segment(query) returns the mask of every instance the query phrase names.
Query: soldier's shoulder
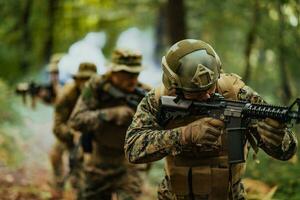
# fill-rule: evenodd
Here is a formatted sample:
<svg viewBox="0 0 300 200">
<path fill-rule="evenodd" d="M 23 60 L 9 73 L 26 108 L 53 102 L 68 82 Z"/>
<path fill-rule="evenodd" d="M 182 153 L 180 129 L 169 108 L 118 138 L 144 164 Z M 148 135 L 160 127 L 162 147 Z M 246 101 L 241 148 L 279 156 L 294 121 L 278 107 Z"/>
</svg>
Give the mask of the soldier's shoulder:
<svg viewBox="0 0 300 200">
<path fill-rule="evenodd" d="M 94 98 L 97 98 L 99 91 L 103 91 L 101 90 L 103 86 L 107 81 L 107 79 L 105 75 L 97 75 L 99 74 L 92 76 L 86 84 L 83 90 L 81 95 L 83 99 L 84 100 L 88 100 L 88 101 Z"/>
<path fill-rule="evenodd" d="M 217 84 L 217 88 L 218 92 L 222 94 L 225 98 L 237 100 L 238 94 L 241 88 L 242 88 L 246 85 L 245 84 L 242 80 L 242 79 L 239 75 L 232 73 L 222 73 L 221 75 L 220 73 L 220 77 L 218 80 Z"/>
<path fill-rule="evenodd" d="M 57 97 L 57 102 L 58 102 L 62 101 L 70 96 L 71 96 L 75 93 L 76 89 L 76 84 L 73 82 L 68 82 L 70 83 L 66 83 L 61 89 Z"/>
<path fill-rule="evenodd" d="M 155 88 L 152 88 L 148 93 L 146 97 L 148 98 L 149 103 L 153 105 L 154 106 L 158 106 L 159 104 L 159 103 L 161 96 L 167 95 L 167 93 L 165 87 L 162 85 L 159 86 Z"/>
<path fill-rule="evenodd" d="M 63 86 L 63 87 L 61 91 L 61 95 L 62 93 L 63 95 L 71 93 L 75 90 L 76 90 L 76 85 L 74 81 L 67 83 Z"/>
<path fill-rule="evenodd" d="M 230 82 L 241 81 L 242 79 L 242 77 L 234 73 L 222 73 L 221 72 L 220 77 L 218 81 L 232 81 Z"/>
<path fill-rule="evenodd" d="M 108 80 L 108 76 L 106 74 L 102 75 L 97 74 L 93 76 L 92 76 L 89 81 L 88 84 L 89 85 L 93 88 L 97 89 L 98 88 L 102 87 Z"/>
</svg>

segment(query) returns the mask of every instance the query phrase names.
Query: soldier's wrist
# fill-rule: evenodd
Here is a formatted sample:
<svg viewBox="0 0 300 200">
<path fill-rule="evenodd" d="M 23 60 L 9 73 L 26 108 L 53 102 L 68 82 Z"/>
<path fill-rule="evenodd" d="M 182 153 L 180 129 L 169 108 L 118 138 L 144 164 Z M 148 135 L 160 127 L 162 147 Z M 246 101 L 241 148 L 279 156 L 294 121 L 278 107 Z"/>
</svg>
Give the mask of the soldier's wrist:
<svg viewBox="0 0 300 200">
<path fill-rule="evenodd" d="M 172 147 L 171 154 L 174 156 L 180 154 L 182 151 L 182 149 L 184 145 L 182 142 L 182 138 L 181 140 L 182 134 L 182 128 L 179 127 L 179 128 L 174 129 L 171 131 L 172 137 L 173 138 L 172 141 L 173 142 Z"/>
<path fill-rule="evenodd" d="M 108 110 L 100 110 L 99 115 L 99 119 L 102 121 L 110 121 L 111 119 L 111 118 L 108 112 L 106 111 Z"/>
</svg>

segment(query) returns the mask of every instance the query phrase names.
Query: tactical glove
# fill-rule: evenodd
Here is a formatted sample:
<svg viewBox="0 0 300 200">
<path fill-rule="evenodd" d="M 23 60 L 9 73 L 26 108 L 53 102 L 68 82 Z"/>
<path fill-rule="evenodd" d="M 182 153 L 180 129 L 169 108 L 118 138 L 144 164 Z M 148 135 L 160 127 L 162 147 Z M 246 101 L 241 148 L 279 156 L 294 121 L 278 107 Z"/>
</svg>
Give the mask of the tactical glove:
<svg viewBox="0 0 300 200">
<path fill-rule="evenodd" d="M 112 121 L 116 123 L 118 125 L 123 125 L 127 124 L 131 121 L 134 114 L 134 110 L 130 108 L 127 106 L 118 106 L 116 107 L 104 109 L 102 110 L 101 115 L 102 119 L 106 120 L 107 121 Z"/>
<path fill-rule="evenodd" d="M 268 118 L 260 122 L 258 122 L 257 130 L 261 137 L 262 141 L 268 144 L 273 144 L 271 145 L 277 146 L 281 145 L 285 134 L 285 130 L 286 130 L 285 124 L 279 123 L 278 121 Z"/>
<path fill-rule="evenodd" d="M 224 124 L 221 120 L 206 117 L 197 120 L 183 127 L 182 128 L 181 137 L 180 141 L 182 145 L 190 144 L 194 144 L 203 145 L 201 144 L 211 145 L 216 144 L 217 141 L 222 132 L 223 127 L 224 129 Z"/>
</svg>

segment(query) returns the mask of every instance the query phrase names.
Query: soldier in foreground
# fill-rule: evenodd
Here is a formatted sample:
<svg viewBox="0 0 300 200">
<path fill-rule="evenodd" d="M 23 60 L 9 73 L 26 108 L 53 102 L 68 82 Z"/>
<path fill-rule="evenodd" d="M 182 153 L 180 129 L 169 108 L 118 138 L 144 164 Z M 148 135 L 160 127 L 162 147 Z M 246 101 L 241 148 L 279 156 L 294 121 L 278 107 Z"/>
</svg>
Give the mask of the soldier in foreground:
<svg viewBox="0 0 300 200">
<path fill-rule="evenodd" d="M 262 98 L 242 81 L 237 75 L 221 73 L 221 63 L 218 56 L 212 47 L 208 44 L 199 40 L 186 39 L 174 44 L 162 59 L 163 77 L 163 84 L 160 88 L 150 91 L 140 104 L 126 135 L 125 144 L 125 155 L 131 163 L 146 163 L 159 160 L 166 157 L 165 171 L 166 175 L 159 188 L 158 199 L 163 200 L 169 199 L 192 200 L 209 200 L 244 199 L 244 190 L 241 180 L 245 170 L 245 162 L 230 163 L 228 154 L 229 150 L 227 143 L 228 134 L 225 130 L 225 122 L 218 119 L 205 116 L 193 115 L 170 120 L 164 124 L 161 117 L 164 113 L 159 112 L 162 104 L 160 100 L 163 95 L 177 96 L 174 102 L 178 102 L 182 99 L 204 102 L 210 99 L 216 93 L 222 94 L 226 100 L 248 100 L 254 103 L 263 102 Z M 267 118 L 247 128 L 244 147 L 246 155 L 250 142 L 253 149 L 261 148 L 269 155 L 280 160 L 288 160 L 296 153 L 297 141 L 294 134 L 285 124 L 272 119 Z"/>
<path fill-rule="evenodd" d="M 92 138 L 92 145 L 87 145 L 87 151 L 91 152 L 89 160 L 85 156 L 83 169 L 84 171 L 84 182 L 83 195 L 82 199 L 93 199 L 112 200 L 110 199 L 127 200 L 136 199 L 140 196 L 142 183 L 139 166 L 129 164 L 125 159 L 123 147 L 126 131 L 132 119 L 137 105 L 144 96 L 144 92 L 147 87 L 138 81 L 138 76 L 142 69 L 141 64 L 142 55 L 129 50 L 115 50 L 112 56 L 111 71 L 101 76 L 94 76 L 87 84 L 73 112 L 70 123 L 75 130 L 79 131 L 84 135 L 90 135 L 83 138 Z M 89 143 L 83 141 L 84 144 Z"/>
<path fill-rule="evenodd" d="M 64 152 L 70 153 L 74 148 L 73 137 L 75 132 L 68 126 L 68 121 L 72 112 L 81 93 L 81 91 L 86 81 L 88 81 L 91 76 L 97 74 L 97 69 L 95 65 L 91 63 L 84 62 L 79 65 L 78 72 L 72 76 L 74 81 L 67 84 L 63 87 L 56 102 L 55 106 L 54 117 L 53 132 L 57 139 L 55 144 L 51 153 L 51 159 L 54 175 L 54 181 L 55 186 L 58 191 L 62 191 L 64 184 L 64 176 L 65 174 L 63 169 L 64 167 L 63 158 Z M 73 176 L 78 174 L 75 173 L 71 174 L 71 179 L 72 185 L 75 189 L 79 189 L 79 184 L 78 180 L 80 180 Z"/>
</svg>

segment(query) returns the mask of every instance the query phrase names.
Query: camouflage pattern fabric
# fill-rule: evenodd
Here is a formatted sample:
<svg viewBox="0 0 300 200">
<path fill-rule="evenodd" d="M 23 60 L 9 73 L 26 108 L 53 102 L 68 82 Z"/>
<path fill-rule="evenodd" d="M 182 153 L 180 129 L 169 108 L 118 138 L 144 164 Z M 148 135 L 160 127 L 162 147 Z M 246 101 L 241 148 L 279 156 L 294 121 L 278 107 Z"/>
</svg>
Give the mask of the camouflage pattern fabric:
<svg viewBox="0 0 300 200">
<path fill-rule="evenodd" d="M 63 155 L 66 150 L 66 146 L 61 142 L 58 140 L 57 139 L 52 147 L 50 154 L 50 159 L 52 167 L 54 179 L 54 185 L 55 189 L 60 190 L 62 190 L 64 185 L 63 180 L 64 172 L 63 167 L 64 169 L 63 162 Z"/>
<path fill-rule="evenodd" d="M 54 113 L 54 117 L 53 132 L 55 135 L 57 140 L 53 148 L 50 156 L 54 173 L 54 178 L 57 185 L 59 187 L 62 189 L 63 185 L 63 178 L 65 174 L 64 170 L 63 157 L 64 153 L 69 154 L 74 146 L 73 141 L 73 137 L 71 128 L 67 124 L 72 111 L 80 94 L 80 90 L 76 86 L 75 81 L 65 85 L 63 88 L 56 101 Z M 70 178 L 73 189 L 79 189 L 78 178 L 78 172 L 73 172 Z M 78 168 L 74 171 L 79 170 Z"/>
<path fill-rule="evenodd" d="M 109 73 L 102 76 L 93 76 L 86 85 L 82 93 L 72 114 L 70 122 L 71 127 L 83 134 L 93 134 L 93 148 L 91 157 L 89 162 L 84 161 L 84 169 L 85 185 L 82 192 L 83 194 L 83 199 L 111 199 L 112 196 L 118 196 L 119 199 L 136 199 L 141 193 L 141 188 L 142 182 L 140 176 L 140 171 L 138 166 L 129 165 L 124 156 L 124 150 L 123 150 L 126 131 L 131 121 L 132 116 L 128 116 L 128 123 L 120 125 L 115 124 L 113 121 L 107 121 L 107 117 L 105 115 L 118 106 L 128 106 L 123 100 L 113 98 L 109 93 L 105 91 L 106 86 L 110 84 Z M 143 86 L 140 82 L 138 86 Z"/>
<path fill-rule="evenodd" d="M 158 103 L 159 96 L 157 96 L 155 90 L 151 90 L 148 94 L 140 103 L 132 123 L 128 129 L 125 141 L 125 154 L 129 161 L 135 163 L 145 163 L 159 160 L 165 157 L 174 157 L 179 155 L 183 149 L 179 142 L 179 135 L 181 130 L 179 128 L 167 129 L 167 130 L 159 125 L 157 116 L 159 111 L 159 101 Z M 290 131 L 287 132 L 283 142 L 287 144 L 287 146 L 284 151 L 281 147 L 273 147 L 268 144 L 262 143 L 255 128 L 251 130 L 257 141 L 257 146 L 264 150 L 268 154 L 273 157 L 280 160 L 285 160 L 292 157 L 296 151 L 297 143 L 295 135 Z M 236 88 L 236 92 L 230 93 L 226 88 L 222 91 L 217 91 L 225 96 L 226 99 L 231 99 L 250 100 L 253 102 L 263 102 L 263 99 L 252 89 L 244 84 L 239 85 L 244 85 L 240 88 Z M 237 168 L 241 170 L 232 170 L 232 176 L 236 180 L 231 186 L 229 193 L 228 199 L 244 199 L 244 190 L 241 182 L 241 178 L 244 172 L 244 164 L 232 164 L 231 169 Z M 163 180 L 158 192 L 158 199 L 176 199 L 174 194 L 170 190 L 170 181 L 167 176 Z M 241 83 L 242 81 L 238 78 L 230 77 L 231 82 L 226 80 L 227 87 L 232 87 L 237 82 Z M 232 75 L 226 75 L 218 81 L 220 82 Z M 245 145 L 249 145 L 248 141 Z M 233 172 L 239 172 L 236 174 Z"/>
<path fill-rule="evenodd" d="M 96 167 L 87 167 L 87 165 L 84 169 L 84 176 L 85 186 L 82 191 L 82 197 L 79 199 L 88 199 L 92 200 L 97 199 L 110 200 L 114 197 L 117 197 L 118 200 L 134 200 L 139 198 L 141 194 L 141 190 L 140 187 L 142 183 L 141 174 L 132 166 L 126 166 L 128 167 L 120 166 L 121 167 L 115 166 L 103 166 L 95 168 Z"/>
<path fill-rule="evenodd" d="M 76 86 L 75 82 L 72 82 L 64 86 L 58 98 L 55 106 L 53 131 L 56 137 L 70 148 L 72 147 L 73 143 L 71 129 L 67 124 L 73 110 L 78 99 L 80 95 L 80 89 Z"/>
</svg>

